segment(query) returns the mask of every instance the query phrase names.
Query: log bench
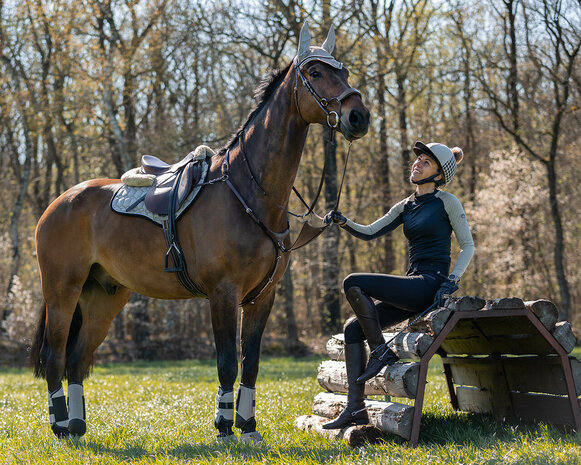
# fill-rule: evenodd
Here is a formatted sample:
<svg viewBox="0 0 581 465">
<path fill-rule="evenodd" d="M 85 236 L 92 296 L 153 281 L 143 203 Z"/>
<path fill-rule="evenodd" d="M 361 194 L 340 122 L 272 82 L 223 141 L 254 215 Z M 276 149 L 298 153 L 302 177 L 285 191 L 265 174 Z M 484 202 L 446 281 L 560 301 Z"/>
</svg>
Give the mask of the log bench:
<svg viewBox="0 0 581 465">
<path fill-rule="evenodd" d="M 354 426 L 330 433 L 321 429 L 322 424 L 340 413 L 346 404 L 347 382 L 344 361 L 342 334 L 331 337 L 326 347 L 332 360 L 321 362 L 318 373 L 318 382 L 326 391 L 315 396 L 312 415 L 300 416 L 295 422 L 296 427 L 344 440 L 353 446 L 381 439 L 385 433 L 401 436 L 414 448 L 418 444 L 428 367 L 431 358 L 436 354 L 440 355 L 452 406 L 455 410 L 491 414 L 498 420 L 549 423 L 565 430 L 581 431 L 581 361 L 569 356 L 575 345 L 575 338 L 568 322 L 557 322 L 557 309 L 551 302 L 544 300 L 525 302 L 517 297 L 485 301 L 477 297 L 451 297 L 444 307 L 433 311 L 395 339 L 393 349 L 402 360 L 393 366 L 383 369 L 377 376 L 366 383 L 365 395 L 381 395 L 414 399 L 414 406 L 394 402 L 366 400 L 370 421 L 365 427 Z M 384 333 L 387 340 L 395 334 Z"/>
</svg>

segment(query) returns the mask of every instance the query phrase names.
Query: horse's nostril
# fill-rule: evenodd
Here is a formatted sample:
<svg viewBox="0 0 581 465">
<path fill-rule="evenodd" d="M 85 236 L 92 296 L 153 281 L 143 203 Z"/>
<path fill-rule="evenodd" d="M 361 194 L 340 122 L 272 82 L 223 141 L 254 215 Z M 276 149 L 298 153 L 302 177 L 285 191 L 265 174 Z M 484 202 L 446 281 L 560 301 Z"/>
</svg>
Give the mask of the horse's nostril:
<svg viewBox="0 0 581 465">
<path fill-rule="evenodd" d="M 366 127 L 368 123 L 368 118 L 365 117 L 362 112 L 356 109 L 353 109 L 349 114 L 349 122 L 353 128 L 358 129 L 362 129 Z"/>
</svg>

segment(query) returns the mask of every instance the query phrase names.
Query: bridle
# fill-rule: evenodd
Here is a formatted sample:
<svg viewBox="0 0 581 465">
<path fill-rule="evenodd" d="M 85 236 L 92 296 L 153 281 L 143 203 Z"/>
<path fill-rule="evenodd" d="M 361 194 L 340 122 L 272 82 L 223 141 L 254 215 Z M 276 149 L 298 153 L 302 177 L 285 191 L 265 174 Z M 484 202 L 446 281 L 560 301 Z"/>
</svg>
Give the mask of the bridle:
<svg viewBox="0 0 581 465">
<path fill-rule="evenodd" d="M 242 205 L 245 211 L 251 218 L 273 242 L 276 252 L 275 262 L 268 279 L 261 289 L 250 298 L 246 299 L 241 305 L 252 304 L 266 289 L 273 282 L 282 253 L 288 253 L 304 246 L 313 240 L 327 228 L 328 224 L 323 226 L 315 227 L 309 225 L 309 220 L 313 215 L 322 222 L 322 218 L 313 212 L 321 192 L 327 168 L 326 157 L 317 193 L 310 206 L 309 206 L 293 185 L 293 190 L 297 196 L 307 209 L 306 213 L 300 215 L 294 213 L 270 198 L 275 205 L 287 214 L 303 219 L 309 217 L 304 223 L 298 236 L 289 248 L 285 246 L 284 242 L 290 231 L 289 224 L 287 218 L 287 228 L 282 232 L 274 232 L 258 218 L 240 193 L 232 183 L 229 174 L 230 163 L 229 159 L 230 151 L 228 148 L 222 166 L 222 176 L 209 182 L 213 184 L 220 181 L 224 181 Z M 329 98 L 321 97 L 300 70 L 300 66 L 294 65 L 296 73 L 295 77 L 294 96 L 295 104 L 300 117 L 305 121 L 301 113 L 298 98 L 298 83 L 299 75 L 303 84 L 326 115 L 327 124 L 331 129 L 331 141 L 333 133 L 340 124 L 341 120 L 341 105 L 343 100 L 352 95 L 362 95 L 357 89 L 349 87 L 337 96 Z M 264 196 L 269 197 L 269 195 L 263 188 L 254 175 L 242 145 L 242 134 L 238 142 L 240 152 L 252 179 Z M 347 165 L 352 143 L 350 141 L 341 182 L 338 192 L 336 203 L 333 210 L 337 210 L 339 202 Z M 338 112 L 327 108 L 329 102 L 337 101 L 339 107 Z"/>
<path fill-rule="evenodd" d="M 294 98 L 296 107 L 300 117 L 306 122 L 301 113 L 298 98 L 298 78 L 300 77 L 304 87 L 308 90 L 318 105 L 326 115 L 327 120 L 327 124 L 330 128 L 335 129 L 339 126 L 341 118 L 341 102 L 351 95 L 362 95 L 356 88 L 349 87 L 343 91 L 340 95 L 330 98 L 321 97 L 312 86 L 311 84 L 301 71 L 300 64 L 294 64 L 295 74 Z M 327 108 L 328 104 L 333 101 L 336 101 L 339 106 L 339 112 L 333 111 L 329 111 Z M 334 122 L 331 122 L 331 117 L 334 117 Z"/>
</svg>

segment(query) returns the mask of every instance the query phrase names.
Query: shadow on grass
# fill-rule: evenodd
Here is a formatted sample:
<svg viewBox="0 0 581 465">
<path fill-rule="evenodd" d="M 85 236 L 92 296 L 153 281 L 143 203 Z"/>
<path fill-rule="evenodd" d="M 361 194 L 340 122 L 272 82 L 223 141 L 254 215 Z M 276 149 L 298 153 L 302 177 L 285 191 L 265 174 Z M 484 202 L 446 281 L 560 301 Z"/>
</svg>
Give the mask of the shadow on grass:
<svg viewBox="0 0 581 465">
<path fill-rule="evenodd" d="M 493 442 L 507 443 L 524 436 L 532 437 L 549 436 L 554 440 L 577 445 L 581 441 L 578 434 L 564 432 L 555 427 L 542 423 L 526 424 L 510 421 L 498 421 L 491 415 L 472 413 L 460 413 L 444 416 L 425 413 L 422 416 L 422 423 L 420 431 L 419 446 L 425 446 L 436 445 L 440 446 L 461 445 L 469 445 L 479 447 L 489 446 Z"/>
<path fill-rule="evenodd" d="M 91 441 L 87 442 L 80 440 L 75 441 L 71 440 L 69 444 L 77 450 L 86 450 L 97 456 L 107 456 L 118 461 L 137 460 L 147 457 L 166 457 L 176 460 L 204 460 L 217 459 L 224 457 L 241 461 L 250 460 L 262 460 L 270 458 L 280 458 L 292 461 L 299 461 L 303 459 L 309 459 L 324 462 L 340 454 L 350 453 L 350 449 L 345 450 L 345 444 L 338 441 L 336 446 L 330 443 L 326 448 L 319 445 L 301 447 L 297 446 L 285 447 L 277 447 L 266 444 L 243 444 L 239 443 L 223 444 L 217 442 L 196 444 L 187 443 L 170 448 L 151 451 L 137 445 L 115 448 Z"/>
</svg>

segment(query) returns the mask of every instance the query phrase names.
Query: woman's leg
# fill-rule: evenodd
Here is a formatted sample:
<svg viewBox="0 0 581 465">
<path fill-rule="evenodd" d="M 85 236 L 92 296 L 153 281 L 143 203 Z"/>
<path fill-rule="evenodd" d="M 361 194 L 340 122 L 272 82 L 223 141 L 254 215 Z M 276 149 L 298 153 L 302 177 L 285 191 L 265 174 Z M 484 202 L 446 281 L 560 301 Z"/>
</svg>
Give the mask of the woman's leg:
<svg viewBox="0 0 581 465">
<path fill-rule="evenodd" d="M 388 347 L 383 338 L 381 328 L 394 323 L 404 320 L 415 313 L 422 311 L 430 305 L 441 281 L 438 277 L 430 275 L 401 276 L 357 273 L 349 275 L 344 281 L 344 287 L 347 298 L 357 316 L 359 323 L 372 351 L 366 369 L 356 381 L 361 384 L 373 377 L 385 366 L 394 364 L 398 359 L 395 353 Z M 371 297 L 381 300 L 382 304 L 376 308 Z"/>
<path fill-rule="evenodd" d="M 424 310 L 432 304 L 436 292 L 439 288 L 445 277 L 432 273 L 428 273 L 406 276 L 401 276 L 373 273 L 353 273 L 346 277 L 343 283 L 344 290 L 346 294 L 350 288 L 357 287 L 371 298 L 379 300 L 396 308 L 414 313 L 418 313 Z"/>
<path fill-rule="evenodd" d="M 369 421 L 364 401 L 365 397 L 364 393 L 365 385 L 356 383 L 357 378 L 362 374 L 367 360 L 366 350 L 363 342 L 364 337 L 356 318 L 352 317 L 346 323 L 344 327 L 345 341 L 345 360 L 348 386 L 347 405 L 343 412 L 335 419 L 323 425 L 323 429 L 340 429 L 350 425 L 363 424 L 367 424 Z"/>
</svg>

